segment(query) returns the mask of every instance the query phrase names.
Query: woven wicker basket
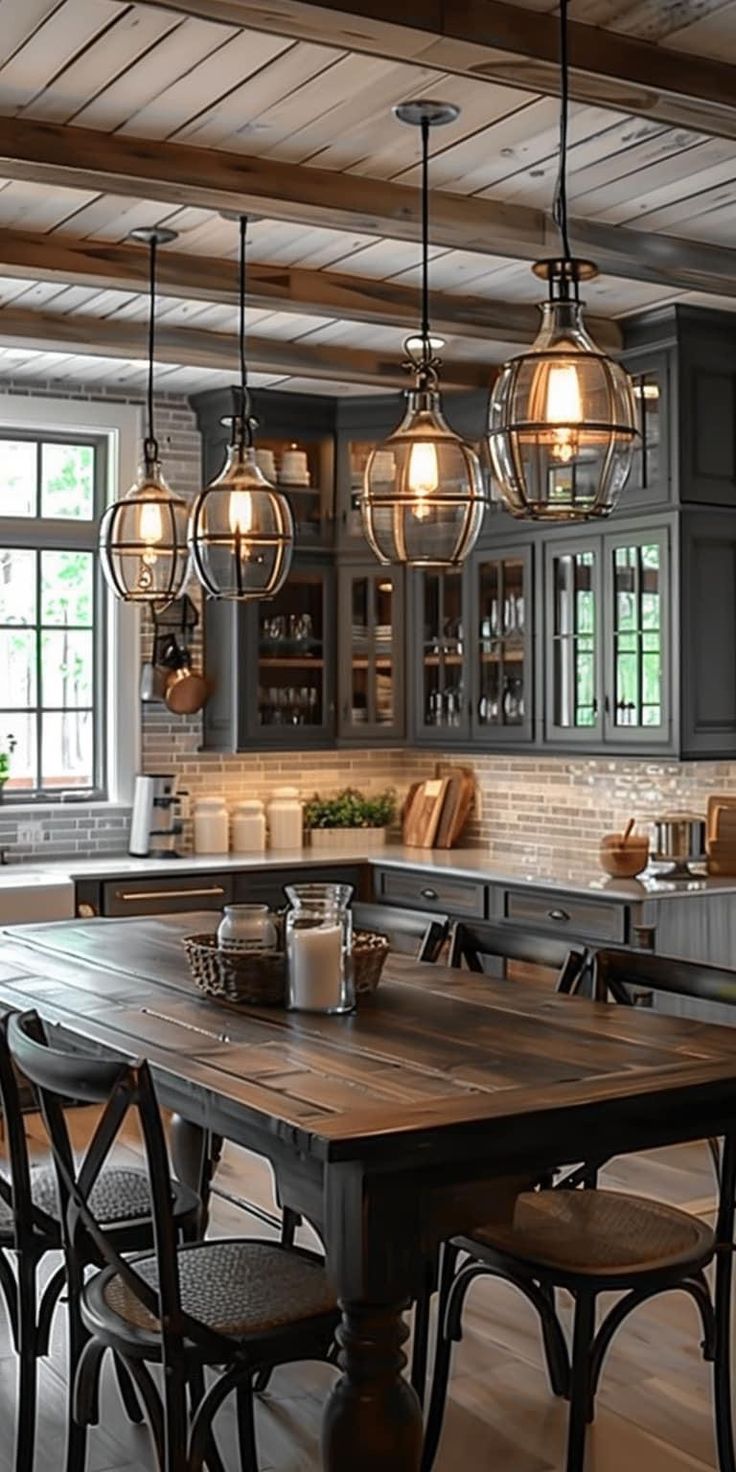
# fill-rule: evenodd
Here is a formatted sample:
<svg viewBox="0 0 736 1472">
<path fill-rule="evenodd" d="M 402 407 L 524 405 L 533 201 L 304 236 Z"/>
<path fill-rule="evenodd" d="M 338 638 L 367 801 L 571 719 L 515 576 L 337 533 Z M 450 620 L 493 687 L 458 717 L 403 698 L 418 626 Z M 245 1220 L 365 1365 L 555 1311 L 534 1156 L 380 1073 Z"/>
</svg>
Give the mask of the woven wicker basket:
<svg viewBox="0 0 736 1472">
<path fill-rule="evenodd" d="M 257 949 L 245 951 L 231 951 L 218 949 L 216 934 L 206 933 L 184 937 L 184 944 L 189 964 L 195 983 L 204 993 L 237 1003 L 264 1006 L 278 1006 L 284 1003 L 287 973 L 286 952 Z M 355 932 L 353 939 L 353 971 L 356 999 L 362 1001 L 372 997 L 378 986 L 389 948 L 387 937 L 370 932 Z"/>
</svg>

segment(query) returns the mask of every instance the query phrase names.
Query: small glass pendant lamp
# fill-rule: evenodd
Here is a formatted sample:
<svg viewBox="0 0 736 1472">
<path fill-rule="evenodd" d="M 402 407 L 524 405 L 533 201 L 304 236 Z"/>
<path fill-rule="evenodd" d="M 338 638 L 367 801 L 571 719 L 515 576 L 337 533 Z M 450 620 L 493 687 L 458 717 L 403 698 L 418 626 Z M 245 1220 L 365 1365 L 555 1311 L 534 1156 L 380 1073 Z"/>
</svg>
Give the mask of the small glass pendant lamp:
<svg viewBox="0 0 736 1472">
<path fill-rule="evenodd" d="M 193 506 L 189 528 L 189 544 L 195 574 L 210 598 L 243 601 L 272 598 L 282 587 L 289 571 L 294 545 L 294 527 L 290 505 L 286 497 L 268 482 L 257 463 L 253 437 L 254 425 L 247 379 L 245 323 L 247 216 L 239 217 L 240 239 L 239 276 L 239 326 L 240 386 L 235 390 L 231 438 L 224 467 L 217 477 L 199 493 Z"/>
<path fill-rule="evenodd" d="M 580 521 L 609 516 L 627 482 L 638 432 L 636 405 L 631 380 L 624 368 L 599 350 L 589 335 L 583 322 L 580 284 L 598 275 L 596 265 L 573 257 L 569 244 L 567 210 L 567 148 L 569 97 L 567 0 L 560 0 L 561 95 L 559 169 L 553 212 L 561 237 L 561 256 L 535 263 L 534 274 L 548 282 L 549 300 L 543 305 L 541 329 L 530 350 L 506 362 L 492 389 L 489 416 L 489 450 L 502 501 L 515 517 L 551 521 Z"/>
<path fill-rule="evenodd" d="M 419 333 L 405 340 L 408 361 L 403 366 L 414 375 L 414 386 L 406 393 L 407 409 L 400 426 L 368 457 L 361 500 L 362 524 L 367 541 L 380 562 L 425 567 L 452 568 L 462 564 L 477 540 L 487 503 L 480 462 L 473 448 L 451 429 L 443 415 L 439 386 L 440 361 L 434 350 L 442 343 L 430 335 L 428 270 L 429 262 L 429 128 L 447 124 L 458 118 L 458 107 L 424 99 L 401 104 L 393 110 L 401 122 L 422 129 L 422 319 Z"/>
<path fill-rule="evenodd" d="M 157 248 L 177 239 L 176 232 L 161 227 L 135 229 L 130 238 L 149 247 L 149 300 L 147 414 L 146 436 L 143 443 L 143 456 L 136 480 L 126 495 L 106 508 L 100 523 L 99 546 L 100 563 L 107 583 L 116 597 L 125 602 L 164 606 L 180 596 L 188 577 L 189 559 L 186 536 L 189 504 L 168 486 L 161 468 L 154 421 L 155 294 Z"/>
</svg>

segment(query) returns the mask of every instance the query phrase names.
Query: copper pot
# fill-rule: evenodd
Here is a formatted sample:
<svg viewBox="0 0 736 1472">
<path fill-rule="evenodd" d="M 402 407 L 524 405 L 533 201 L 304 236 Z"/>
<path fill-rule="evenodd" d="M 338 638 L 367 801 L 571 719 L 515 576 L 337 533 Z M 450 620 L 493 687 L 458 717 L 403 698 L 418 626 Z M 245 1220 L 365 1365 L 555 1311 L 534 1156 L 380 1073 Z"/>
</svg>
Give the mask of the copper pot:
<svg viewBox="0 0 736 1472">
<path fill-rule="evenodd" d="M 168 709 L 173 713 L 180 715 L 191 715 L 201 711 L 209 695 L 209 684 L 203 675 L 192 670 L 187 664 L 171 671 L 166 684 L 164 699 Z"/>
</svg>

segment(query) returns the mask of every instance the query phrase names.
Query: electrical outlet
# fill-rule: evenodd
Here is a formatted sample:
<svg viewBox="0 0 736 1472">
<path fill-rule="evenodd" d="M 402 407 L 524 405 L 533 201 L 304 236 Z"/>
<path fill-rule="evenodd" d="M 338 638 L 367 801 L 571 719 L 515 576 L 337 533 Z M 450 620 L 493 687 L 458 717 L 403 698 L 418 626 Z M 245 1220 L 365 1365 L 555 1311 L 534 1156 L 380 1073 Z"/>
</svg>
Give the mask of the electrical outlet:
<svg viewBox="0 0 736 1472">
<path fill-rule="evenodd" d="M 31 847 L 43 841 L 44 833 L 43 823 L 37 820 L 18 825 L 17 836 L 17 841 L 20 846 Z"/>
</svg>

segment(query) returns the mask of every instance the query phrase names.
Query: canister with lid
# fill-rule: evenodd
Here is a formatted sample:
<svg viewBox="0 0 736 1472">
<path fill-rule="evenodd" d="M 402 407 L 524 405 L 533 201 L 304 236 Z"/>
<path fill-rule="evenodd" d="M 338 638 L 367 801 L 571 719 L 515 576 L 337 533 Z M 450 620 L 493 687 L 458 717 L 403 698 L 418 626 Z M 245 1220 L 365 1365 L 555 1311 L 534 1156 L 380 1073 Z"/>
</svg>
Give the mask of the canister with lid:
<svg viewBox="0 0 736 1472">
<path fill-rule="evenodd" d="M 200 854 L 227 854 L 229 846 L 229 819 L 227 806 L 223 794 L 199 798 L 194 805 L 193 825 L 194 833 L 194 852 Z"/>
<path fill-rule="evenodd" d="M 234 804 L 231 813 L 231 847 L 233 852 L 238 853 L 258 852 L 265 849 L 266 837 L 266 822 L 263 802 L 260 798 L 242 799 Z"/>
<path fill-rule="evenodd" d="M 303 810 L 297 787 L 284 786 L 274 790 L 268 805 L 269 844 L 272 849 L 300 849 L 303 841 Z"/>
</svg>

